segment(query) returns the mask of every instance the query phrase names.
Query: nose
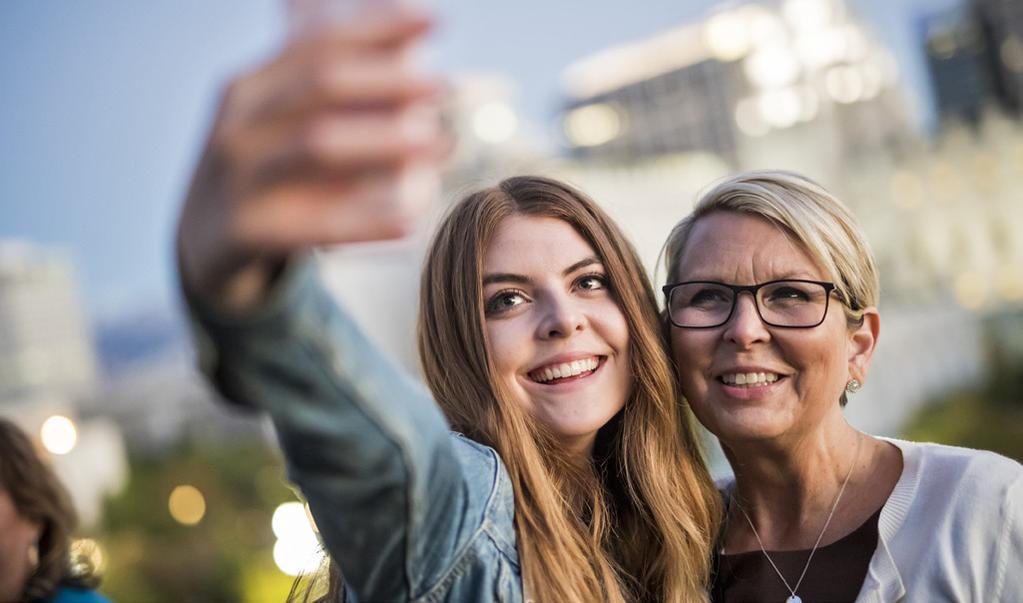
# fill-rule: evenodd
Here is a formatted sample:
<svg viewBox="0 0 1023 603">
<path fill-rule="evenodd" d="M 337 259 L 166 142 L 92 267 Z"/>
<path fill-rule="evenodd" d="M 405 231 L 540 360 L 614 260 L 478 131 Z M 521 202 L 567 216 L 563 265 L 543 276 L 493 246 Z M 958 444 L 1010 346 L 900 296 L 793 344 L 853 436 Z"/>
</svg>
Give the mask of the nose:
<svg viewBox="0 0 1023 603">
<path fill-rule="evenodd" d="M 551 339 L 569 337 L 572 333 L 584 330 L 586 321 L 584 313 L 576 301 L 566 295 L 553 295 L 542 301 L 543 314 L 538 325 L 538 338 L 543 339 Z"/>
<path fill-rule="evenodd" d="M 770 337 L 770 333 L 761 318 L 757 309 L 755 300 L 751 294 L 746 292 L 740 293 L 735 302 L 735 307 L 729 320 L 725 325 L 724 337 L 742 348 L 746 348 L 755 343 L 765 341 Z"/>
</svg>

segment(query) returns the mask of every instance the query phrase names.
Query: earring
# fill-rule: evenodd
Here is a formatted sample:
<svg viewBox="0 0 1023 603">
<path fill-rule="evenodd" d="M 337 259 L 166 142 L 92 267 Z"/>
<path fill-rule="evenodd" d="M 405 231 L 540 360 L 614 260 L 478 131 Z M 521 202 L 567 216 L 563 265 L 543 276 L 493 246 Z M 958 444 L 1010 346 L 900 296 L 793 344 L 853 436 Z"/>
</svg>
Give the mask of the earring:
<svg viewBox="0 0 1023 603">
<path fill-rule="evenodd" d="M 848 394 L 854 394 L 858 392 L 862 388 L 862 384 L 858 379 L 853 378 L 848 381 L 846 385 L 845 390 Z"/>
<path fill-rule="evenodd" d="M 39 563 L 39 549 L 37 543 L 33 543 L 28 546 L 27 552 L 27 559 L 30 566 L 33 571 L 38 567 Z"/>
</svg>

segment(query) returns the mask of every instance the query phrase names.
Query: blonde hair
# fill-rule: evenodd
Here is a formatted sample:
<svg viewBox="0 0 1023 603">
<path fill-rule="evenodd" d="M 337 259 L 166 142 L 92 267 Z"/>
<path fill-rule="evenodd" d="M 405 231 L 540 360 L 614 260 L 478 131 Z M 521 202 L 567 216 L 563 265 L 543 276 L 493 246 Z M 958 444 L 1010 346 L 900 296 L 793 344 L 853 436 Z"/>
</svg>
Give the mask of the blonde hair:
<svg viewBox="0 0 1023 603">
<path fill-rule="evenodd" d="M 864 309 L 878 305 L 880 287 L 875 262 L 866 238 L 849 209 L 822 186 L 805 177 L 787 171 L 751 171 L 730 177 L 717 183 L 701 195 L 692 212 L 674 226 L 662 250 L 667 280 L 676 279 L 684 250 L 695 223 L 712 212 L 734 212 L 759 216 L 778 226 L 804 249 L 834 283 L 849 322 L 856 323 L 862 319 Z"/>
<path fill-rule="evenodd" d="M 452 208 L 434 237 L 422 274 L 418 341 L 426 382 L 454 428 L 497 450 L 509 474 L 515 491 L 518 549 L 528 596 L 544 603 L 603 601 L 689 601 L 706 599 L 711 550 L 720 517 L 719 498 L 706 469 L 662 339 L 655 298 L 636 253 L 612 221 L 584 194 L 555 180 L 528 176 L 508 179 L 466 197 Z M 582 469 L 568 459 L 554 440 L 502 386 L 488 350 L 482 292 L 484 254 L 503 218 L 513 215 L 553 217 L 569 223 L 592 247 L 603 264 L 617 302 L 629 326 L 633 391 L 621 414 L 601 430 L 591 466 Z"/>
</svg>

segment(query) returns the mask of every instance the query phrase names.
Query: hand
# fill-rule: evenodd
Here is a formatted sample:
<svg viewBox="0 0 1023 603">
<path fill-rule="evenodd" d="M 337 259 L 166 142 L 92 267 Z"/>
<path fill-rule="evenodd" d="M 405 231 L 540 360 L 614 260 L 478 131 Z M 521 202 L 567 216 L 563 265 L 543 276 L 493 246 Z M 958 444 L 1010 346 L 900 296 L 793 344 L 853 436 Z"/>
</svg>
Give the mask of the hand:
<svg viewBox="0 0 1023 603">
<path fill-rule="evenodd" d="M 404 206 L 400 175 L 419 169 L 435 167 L 450 147 L 436 120 L 440 82 L 417 73 L 410 58 L 413 46 L 429 28 L 430 21 L 421 14 L 394 10 L 355 17 L 342 24 L 292 42 L 268 64 L 231 82 L 223 96 L 209 139 L 192 181 L 178 227 L 178 249 L 182 282 L 193 294 L 238 311 L 261 301 L 272 282 L 273 276 L 289 256 L 318 245 L 402 237 L 409 232 L 417 209 Z"/>
</svg>

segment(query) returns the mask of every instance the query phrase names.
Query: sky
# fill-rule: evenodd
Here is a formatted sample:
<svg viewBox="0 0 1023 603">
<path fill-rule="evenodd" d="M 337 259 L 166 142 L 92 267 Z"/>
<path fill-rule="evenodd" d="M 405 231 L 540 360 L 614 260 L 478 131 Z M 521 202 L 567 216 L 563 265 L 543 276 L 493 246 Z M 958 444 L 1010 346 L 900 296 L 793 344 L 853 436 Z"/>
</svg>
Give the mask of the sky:
<svg viewBox="0 0 1023 603">
<path fill-rule="evenodd" d="M 94 320 L 110 319 L 139 310 L 173 306 L 175 297 L 172 246 L 174 221 L 220 90 L 227 76 L 258 64 L 280 44 L 284 29 L 283 0 L 5 0 L 0 3 L 0 203 L 0 239 L 19 239 L 65 250 L 75 264 L 83 303 Z M 517 82 L 519 109 L 542 128 L 549 128 L 559 104 L 559 75 L 565 66 L 595 51 L 643 37 L 701 17 L 716 4 L 708 0 L 648 0 L 628 2 L 553 0 L 431 0 L 428 4 L 438 15 L 440 25 L 430 40 L 432 63 L 444 72 L 503 72 Z M 927 88 L 920 56 L 913 37 L 915 15 L 956 4 L 961 0 L 854 0 L 853 7 L 894 50 L 913 90 Z M 926 124 L 929 109 L 918 101 L 918 118 Z"/>
</svg>

